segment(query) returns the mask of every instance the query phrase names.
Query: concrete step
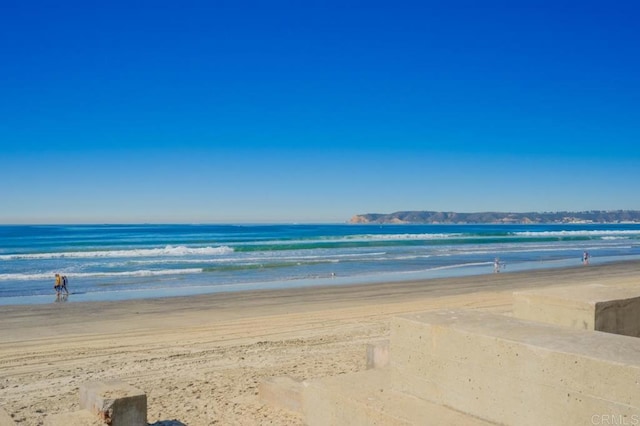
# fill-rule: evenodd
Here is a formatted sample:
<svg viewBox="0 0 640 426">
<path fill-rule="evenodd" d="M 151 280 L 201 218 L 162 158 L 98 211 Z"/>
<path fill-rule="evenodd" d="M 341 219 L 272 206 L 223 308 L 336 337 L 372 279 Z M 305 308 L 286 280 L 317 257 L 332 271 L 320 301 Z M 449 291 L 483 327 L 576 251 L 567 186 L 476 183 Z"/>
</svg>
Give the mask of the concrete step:
<svg viewBox="0 0 640 426">
<path fill-rule="evenodd" d="M 82 384 L 79 391 L 80 401 L 80 407 L 102 419 L 111 426 L 147 426 L 147 398 L 144 392 L 130 385 L 119 380 L 111 380 L 109 381 L 92 381 Z"/>
<path fill-rule="evenodd" d="M 309 426 L 345 426 L 400 426 L 419 425 L 423 426 L 436 425 L 440 426 L 455 425 L 484 426 L 493 424 L 485 421 L 428 401 L 418 399 L 414 396 L 393 391 L 390 387 L 390 372 L 388 368 L 380 368 L 356 373 L 306 381 L 303 396 L 303 406 L 306 422 Z"/>
<path fill-rule="evenodd" d="M 261 400 L 268 405 L 279 407 L 302 414 L 303 408 L 303 404 L 302 397 L 305 385 L 305 382 L 286 376 L 281 377 L 276 377 L 266 378 L 261 381 L 258 386 L 258 390 Z"/>
</svg>

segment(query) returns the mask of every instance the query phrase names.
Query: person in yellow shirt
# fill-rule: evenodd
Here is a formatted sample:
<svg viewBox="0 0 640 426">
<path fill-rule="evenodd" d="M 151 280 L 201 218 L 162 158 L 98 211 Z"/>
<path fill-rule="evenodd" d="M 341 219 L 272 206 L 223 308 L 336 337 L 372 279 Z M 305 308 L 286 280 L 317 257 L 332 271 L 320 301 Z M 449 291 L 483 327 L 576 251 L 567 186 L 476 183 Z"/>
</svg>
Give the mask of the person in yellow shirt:
<svg viewBox="0 0 640 426">
<path fill-rule="evenodd" d="M 56 273 L 55 276 L 55 283 L 54 288 L 56 292 L 56 294 L 60 294 L 62 284 L 62 280 L 60 275 Z"/>
</svg>

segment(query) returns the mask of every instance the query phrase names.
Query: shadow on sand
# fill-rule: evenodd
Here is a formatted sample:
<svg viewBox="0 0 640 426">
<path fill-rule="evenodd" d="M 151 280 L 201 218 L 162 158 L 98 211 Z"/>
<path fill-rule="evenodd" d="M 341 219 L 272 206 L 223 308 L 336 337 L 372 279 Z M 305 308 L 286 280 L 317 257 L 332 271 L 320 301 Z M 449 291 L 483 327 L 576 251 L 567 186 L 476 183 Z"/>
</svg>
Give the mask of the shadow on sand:
<svg viewBox="0 0 640 426">
<path fill-rule="evenodd" d="M 177 420 L 162 420 L 148 425 L 151 426 L 187 426 L 186 424 L 181 422 Z"/>
</svg>

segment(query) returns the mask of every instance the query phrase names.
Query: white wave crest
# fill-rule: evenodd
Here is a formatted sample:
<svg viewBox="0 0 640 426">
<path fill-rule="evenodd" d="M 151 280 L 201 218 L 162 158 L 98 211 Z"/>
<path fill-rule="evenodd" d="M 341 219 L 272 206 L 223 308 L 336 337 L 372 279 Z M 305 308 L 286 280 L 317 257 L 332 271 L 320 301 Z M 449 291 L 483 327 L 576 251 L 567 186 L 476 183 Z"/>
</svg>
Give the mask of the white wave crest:
<svg viewBox="0 0 640 426">
<path fill-rule="evenodd" d="M 584 230 L 572 231 L 565 230 L 561 231 L 543 231 L 539 232 L 531 231 L 514 232 L 514 235 L 520 236 L 535 237 L 575 236 L 593 236 L 597 237 L 616 236 L 640 236 L 640 230 Z"/>
<path fill-rule="evenodd" d="M 18 260 L 70 258 L 88 258 L 151 257 L 171 256 L 206 255 L 222 255 L 232 253 L 234 250 L 228 246 L 195 248 L 183 246 L 167 246 L 163 248 L 143 249 L 117 250 L 93 251 L 59 252 L 49 253 L 16 254 L 0 255 L 0 260 Z"/>
<path fill-rule="evenodd" d="M 360 241 L 378 240 L 382 241 L 389 240 L 431 240 L 452 238 L 464 236 L 462 233 L 423 233 L 419 234 L 377 234 L 357 235 L 346 237 L 347 240 L 362 240 Z"/>
<path fill-rule="evenodd" d="M 202 273 L 202 268 L 188 268 L 186 269 L 175 269 L 153 270 L 139 270 L 119 272 L 103 272 L 66 274 L 71 282 L 75 279 L 80 278 L 113 277 L 145 277 L 171 275 L 191 274 Z M 22 274 L 0 274 L 0 281 L 21 281 L 44 280 L 50 280 L 53 282 L 54 275 L 51 271 L 50 273 Z"/>
</svg>

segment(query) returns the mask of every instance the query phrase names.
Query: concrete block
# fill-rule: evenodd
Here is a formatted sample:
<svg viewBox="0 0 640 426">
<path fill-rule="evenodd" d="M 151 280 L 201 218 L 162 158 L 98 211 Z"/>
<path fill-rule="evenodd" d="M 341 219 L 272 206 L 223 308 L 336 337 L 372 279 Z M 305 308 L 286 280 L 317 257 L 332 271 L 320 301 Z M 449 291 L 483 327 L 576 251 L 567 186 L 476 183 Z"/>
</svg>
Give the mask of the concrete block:
<svg viewBox="0 0 640 426">
<path fill-rule="evenodd" d="M 75 411 L 71 413 L 65 413 L 55 414 L 45 417 L 44 422 L 44 426 L 104 426 L 105 423 L 93 414 L 85 410 Z"/>
<path fill-rule="evenodd" d="M 594 330 L 637 337 L 640 337 L 640 290 L 631 288 L 619 288 L 611 286 L 593 284 L 587 285 L 536 289 L 527 291 L 515 292 L 514 297 L 513 315 L 518 318 L 554 324 L 587 330 Z"/>
<path fill-rule="evenodd" d="M 0 426 L 13 426 L 16 424 L 15 423 L 9 414 L 1 407 L 0 408 Z"/>
<path fill-rule="evenodd" d="M 147 401 L 146 394 L 132 386 L 118 380 L 111 381 L 94 381 L 83 384 L 80 388 L 80 407 L 96 415 L 112 426 L 147 426 Z"/>
<path fill-rule="evenodd" d="M 304 391 L 304 404 L 305 424 L 312 426 L 411 426 L 415 425 L 428 426 L 458 425 L 473 426 L 486 426 L 492 423 L 465 414 L 447 407 L 419 399 L 414 396 L 393 391 L 389 386 L 390 380 L 388 367 L 308 381 Z"/>
<path fill-rule="evenodd" d="M 292 411 L 302 413 L 302 395 L 305 384 L 303 381 L 297 380 L 286 376 L 284 377 L 275 377 L 264 379 L 259 383 L 258 390 L 260 399 L 267 404 Z"/>
<path fill-rule="evenodd" d="M 593 333 L 477 311 L 438 311 L 420 314 L 404 315 L 392 319 L 391 338 L 391 381 L 393 390 L 407 393 L 499 424 L 516 425 L 541 425 L 591 424 L 592 416 L 610 415 L 640 422 L 640 339 L 605 333 Z"/>
<path fill-rule="evenodd" d="M 366 369 L 377 368 L 381 368 L 386 367 L 389 363 L 389 340 L 388 339 L 367 344 L 366 361 Z"/>
<path fill-rule="evenodd" d="M 394 391 L 389 387 L 389 369 L 382 368 L 308 381 L 304 393 L 304 404 L 305 424 L 312 426 L 410 426 L 414 425 L 429 426 L 455 425 L 476 426 L 486 426 L 493 423 L 472 417 L 455 410 Z"/>
</svg>

